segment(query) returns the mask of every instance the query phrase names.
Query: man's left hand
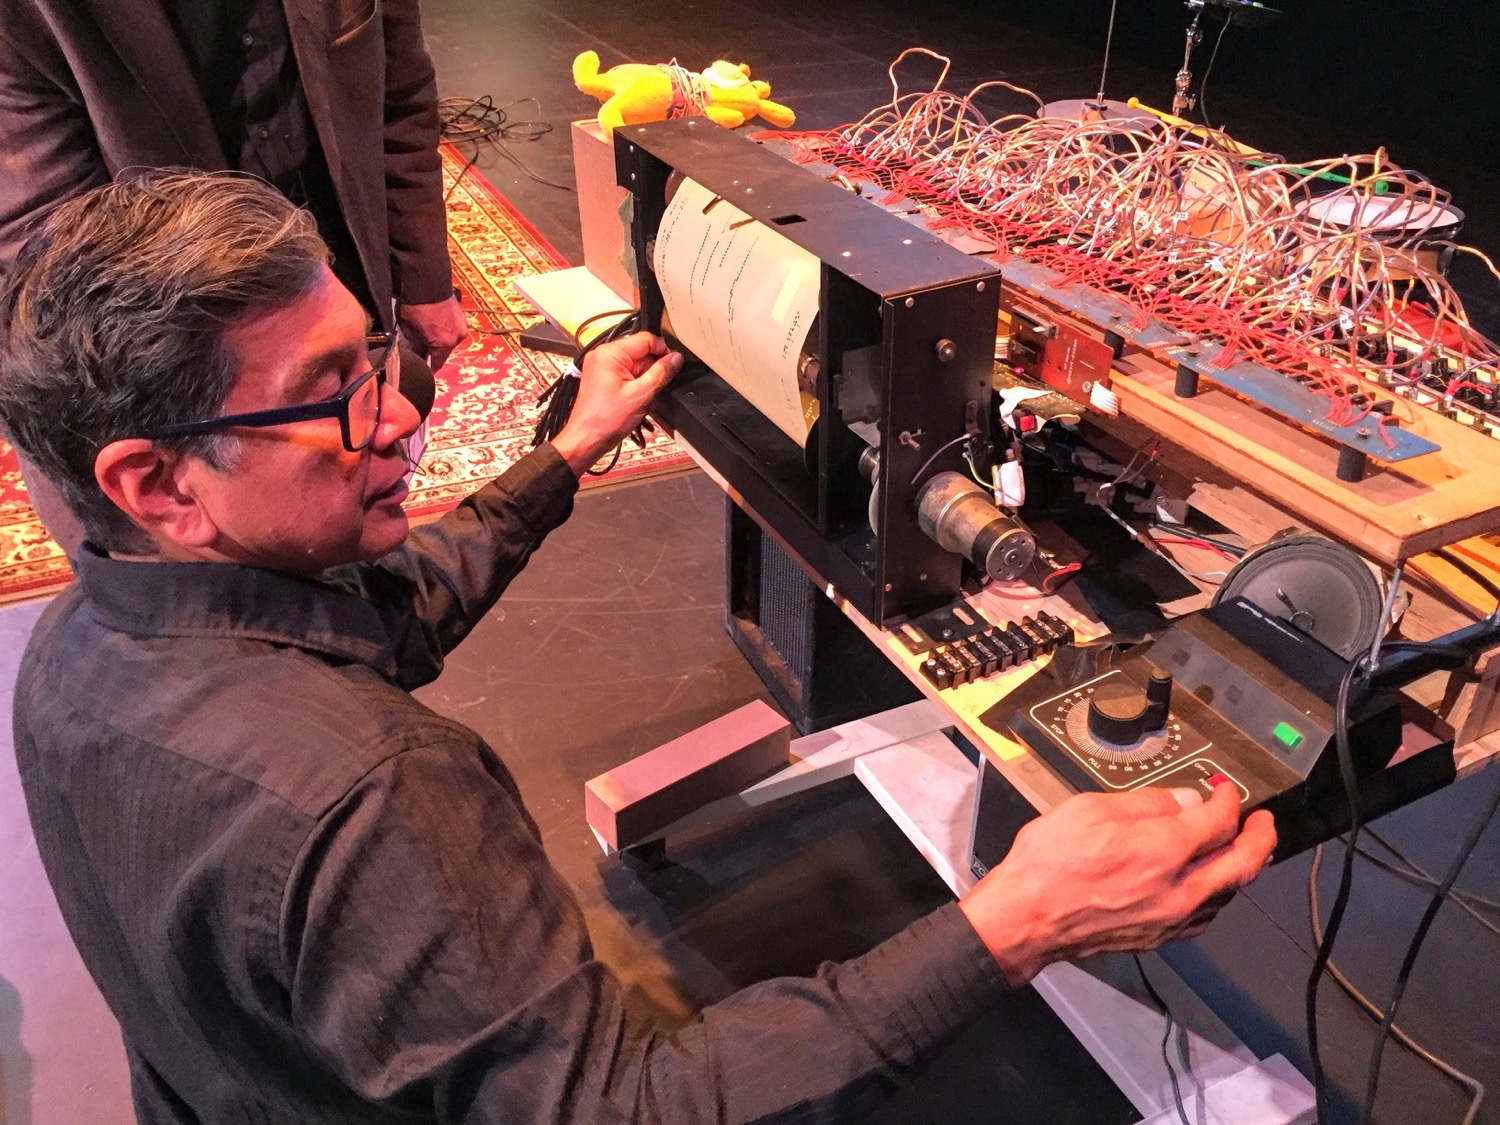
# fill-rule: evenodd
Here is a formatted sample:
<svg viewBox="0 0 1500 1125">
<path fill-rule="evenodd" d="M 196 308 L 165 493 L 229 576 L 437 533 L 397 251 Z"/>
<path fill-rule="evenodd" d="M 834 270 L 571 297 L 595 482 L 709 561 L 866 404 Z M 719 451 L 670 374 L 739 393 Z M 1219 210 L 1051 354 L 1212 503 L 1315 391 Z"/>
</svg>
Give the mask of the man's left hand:
<svg viewBox="0 0 1500 1125">
<path fill-rule="evenodd" d="M 452 351 L 468 339 L 469 334 L 465 315 L 455 296 L 445 301 L 429 304 L 397 304 L 397 314 L 402 333 L 413 350 L 423 355 L 434 372 L 443 366 Z"/>
</svg>

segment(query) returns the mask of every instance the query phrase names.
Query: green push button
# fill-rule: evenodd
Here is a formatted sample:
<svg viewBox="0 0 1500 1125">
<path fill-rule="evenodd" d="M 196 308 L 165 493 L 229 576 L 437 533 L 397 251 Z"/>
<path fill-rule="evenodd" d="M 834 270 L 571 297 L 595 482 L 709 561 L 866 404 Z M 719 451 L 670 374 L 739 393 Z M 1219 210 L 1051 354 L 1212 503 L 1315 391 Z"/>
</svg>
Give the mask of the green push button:
<svg viewBox="0 0 1500 1125">
<path fill-rule="evenodd" d="M 1287 749 L 1295 749 L 1304 739 L 1304 735 L 1284 721 L 1277 724 L 1273 731 L 1273 737 Z"/>
</svg>

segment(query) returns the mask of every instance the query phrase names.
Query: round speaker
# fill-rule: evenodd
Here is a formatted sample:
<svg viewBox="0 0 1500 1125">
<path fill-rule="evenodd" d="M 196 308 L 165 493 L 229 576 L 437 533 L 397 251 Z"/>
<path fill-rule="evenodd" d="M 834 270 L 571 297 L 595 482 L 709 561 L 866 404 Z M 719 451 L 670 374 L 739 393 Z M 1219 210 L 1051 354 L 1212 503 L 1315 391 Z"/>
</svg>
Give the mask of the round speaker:
<svg viewBox="0 0 1500 1125">
<path fill-rule="evenodd" d="M 1245 555 L 1229 573 L 1215 594 L 1213 604 L 1241 596 L 1265 612 L 1288 622 L 1347 660 L 1371 648 L 1382 628 L 1383 602 L 1380 588 L 1368 565 L 1354 552 L 1326 538 L 1312 535 L 1297 535 L 1268 542 Z"/>
</svg>

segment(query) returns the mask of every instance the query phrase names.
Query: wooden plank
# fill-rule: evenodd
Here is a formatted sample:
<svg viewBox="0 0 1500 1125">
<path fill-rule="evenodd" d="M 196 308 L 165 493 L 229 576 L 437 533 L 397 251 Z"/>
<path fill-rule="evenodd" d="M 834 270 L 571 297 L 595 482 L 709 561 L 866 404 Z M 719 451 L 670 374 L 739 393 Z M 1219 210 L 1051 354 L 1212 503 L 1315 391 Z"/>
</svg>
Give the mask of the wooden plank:
<svg viewBox="0 0 1500 1125">
<path fill-rule="evenodd" d="M 1491 733 L 1455 750 L 1455 761 L 1458 779 L 1462 779 L 1487 768 L 1493 768 L 1500 760 L 1500 733 Z"/>
<path fill-rule="evenodd" d="M 1500 442 L 1405 403 L 1406 428 L 1443 444 L 1442 451 L 1373 472 L 1362 482 L 1350 483 L 1336 479 L 1336 447 L 1210 384 L 1193 399 L 1178 399 L 1172 392 L 1172 369 L 1148 356 L 1137 355 L 1118 360 L 1112 388 L 1121 400 L 1122 415 L 1138 421 L 1307 521 L 1388 565 L 1439 546 L 1500 529 L 1500 490 L 1483 484 L 1500 476 Z M 1094 420 L 1107 429 L 1108 420 Z"/>
</svg>

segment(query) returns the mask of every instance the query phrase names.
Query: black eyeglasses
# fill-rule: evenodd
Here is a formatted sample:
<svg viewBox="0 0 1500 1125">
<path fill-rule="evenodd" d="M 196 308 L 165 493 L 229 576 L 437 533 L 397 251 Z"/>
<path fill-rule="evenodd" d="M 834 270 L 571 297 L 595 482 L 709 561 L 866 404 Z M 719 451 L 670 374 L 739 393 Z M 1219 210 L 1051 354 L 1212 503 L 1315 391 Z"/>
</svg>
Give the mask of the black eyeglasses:
<svg viewBox="0 0 1500 1125">
<path fill-rule="evenodd" d="M 297 422 L 330 418 L 339 419 L 343 447 L 352 453 L 365 448 L 373 438 L 380 422 L 385 386 L 399 376 L 399 332 L 392 333 L 368 336 L 366 342 L 373 366 L 336 395 L 316 402 L 216 417 L 168 426 L 151 435 L 153 439 L 209 433 L 233 427 L 268 428 Z"/>
</svg>

